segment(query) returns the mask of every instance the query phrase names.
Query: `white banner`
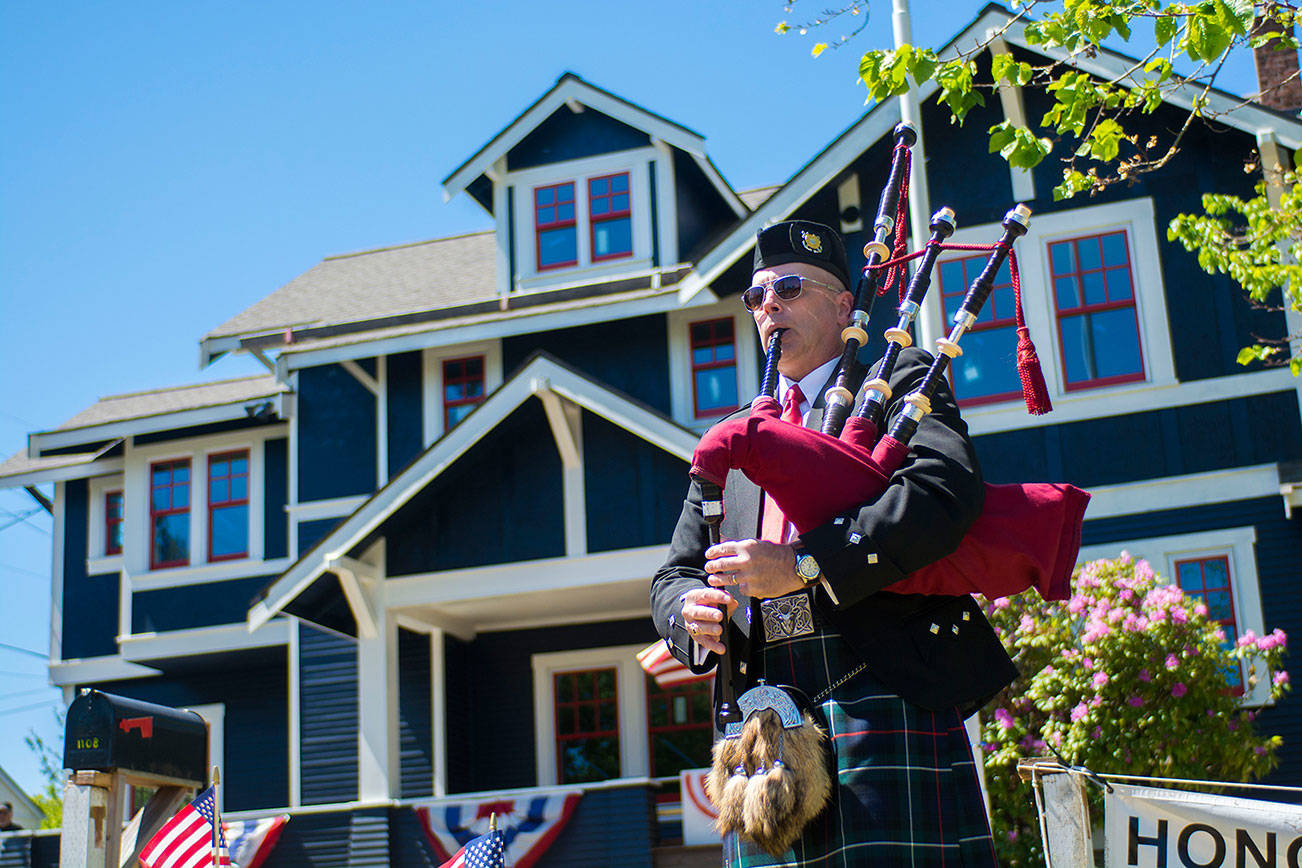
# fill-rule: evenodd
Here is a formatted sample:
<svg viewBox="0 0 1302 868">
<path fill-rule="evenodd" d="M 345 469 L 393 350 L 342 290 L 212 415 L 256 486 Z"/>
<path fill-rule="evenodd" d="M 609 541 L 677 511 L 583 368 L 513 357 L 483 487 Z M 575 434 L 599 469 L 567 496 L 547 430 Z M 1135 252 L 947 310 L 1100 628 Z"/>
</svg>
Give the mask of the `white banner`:
<svg viewBox="0 0 1302 868">
<path fill-rule="evenodd" d="M 1110 868 L 1292 868 L 1302 868 L 1302 805 L 1281 803 L 1154 788 L 1132 787 L 1114 783 L 1112 793 L 1105 793 L 1105 867 Z"/>
<path fill-rule="evenodd" d="M 683 843 L 688 846 L 720 843 L 721 837 L 714 829 L 713 825 L 718 816 L 717 811 L 706 794 L 705 785 L 708 769 L 680 771 L 680 788 L 682 813 Z"/>
</svg>

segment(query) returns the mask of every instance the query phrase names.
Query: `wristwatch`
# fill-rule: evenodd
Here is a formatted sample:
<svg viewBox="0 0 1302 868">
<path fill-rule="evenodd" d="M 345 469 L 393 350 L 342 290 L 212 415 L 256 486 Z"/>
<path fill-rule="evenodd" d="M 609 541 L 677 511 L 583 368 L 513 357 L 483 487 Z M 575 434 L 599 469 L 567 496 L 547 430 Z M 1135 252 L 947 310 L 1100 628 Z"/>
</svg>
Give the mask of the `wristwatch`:
<svg viewBox="0 0 1302 868">
<path fill-rule="evenodd" d="M 817 583 L 822 578 L 821 568 L 814 557 L 801 549 L 796 549 L 795 571 L 798 578 L 807 586 Z"/>
</svg>

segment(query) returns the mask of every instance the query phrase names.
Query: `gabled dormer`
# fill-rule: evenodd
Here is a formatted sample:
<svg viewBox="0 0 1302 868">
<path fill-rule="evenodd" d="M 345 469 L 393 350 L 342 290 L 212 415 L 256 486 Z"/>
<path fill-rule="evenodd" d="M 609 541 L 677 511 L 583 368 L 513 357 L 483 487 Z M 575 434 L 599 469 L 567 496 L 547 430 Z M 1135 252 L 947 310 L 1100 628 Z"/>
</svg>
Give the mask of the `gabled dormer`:
<svg viewBox="0 0 1302 868">
<path fill-rule="evenodd" d="M 636 286 L 673 284 L 712 236 L 750 212 L 705 155 L 702 135 L 594 86 L 568 72 L 543 96 L 443 181 L 446 198 L 465 191 L 495 217 L 497 241 L 496 273 L 499 296 L 563 289 L 618 290 Z"/>
</svg>

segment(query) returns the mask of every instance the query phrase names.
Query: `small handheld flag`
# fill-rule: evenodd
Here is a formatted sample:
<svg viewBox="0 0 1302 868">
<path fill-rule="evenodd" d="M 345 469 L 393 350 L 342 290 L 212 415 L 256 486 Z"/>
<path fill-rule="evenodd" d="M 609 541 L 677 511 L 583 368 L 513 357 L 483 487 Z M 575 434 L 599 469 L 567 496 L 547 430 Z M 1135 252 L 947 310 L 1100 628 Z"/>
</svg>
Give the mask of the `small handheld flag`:
<svg viewBox="0 0 1302 868">
<path fill-rule="evenodd" d="M 209 787 L 167 822 L 150 840 L 140 854 L 139 859 L 144 868 L 202 868 L 215 865 L 230 866 L 224 839 L 219 830 L 214 839 L 214 820 L 216 808 L 215 788 Z"/>
<path fill-rule="evenodd" d="M 484 835 L 471 839 L 449 860 L 439 868 L 504 868 L 504 852 L 505 846 L 502 833 L 497 829 L 496 816 L 490 816 L 490 831 Z"/>
</svg>

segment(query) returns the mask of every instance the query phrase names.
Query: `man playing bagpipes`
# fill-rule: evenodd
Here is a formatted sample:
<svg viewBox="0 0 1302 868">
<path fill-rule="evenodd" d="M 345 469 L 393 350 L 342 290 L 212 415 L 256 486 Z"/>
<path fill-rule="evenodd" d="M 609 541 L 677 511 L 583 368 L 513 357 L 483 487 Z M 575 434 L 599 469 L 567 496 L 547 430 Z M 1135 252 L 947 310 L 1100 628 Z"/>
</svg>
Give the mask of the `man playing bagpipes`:
<svg viewBox="0 0 1302 868">
<path fill-rule="evenodd" d="M 729 470 L 723 489 L 722 541 L 712 545 L 701 480 L 692 481 L 665 562 L 651 583 L 652 616 L 675 657 L 697 673 L 724 662 L 716 682 L 716 704 L 725 707 L 760 681 L 790 687 L 806 723 L 786 731 L 772 718 L 740 738 L 744 715 L 733 711 L 732 738 L 716 745 L 715 795 L 728 792 L 724 864 L 739 866 L 994 865 L 996 856 L 962 719 L 1014 678 L 1016 669 L 972 596 L 888 593 L 882 590 L 954 552 L 983 508 L 985 488 L 972 444 L 947 383 L 939 383 L 908 442 L 907 454 L 880 495 L 797 535 L 774 500 L 738 470 Z M 824 417 L 824 393 L 833 382 L 855 301 L 842 240 L 829 226 L 789 220 L 757 234 L 752 285 L 743 295 L 764 344 L 781 331 L 776 394 L 783 420 L 818 430 Z M 906 347 L 891 372 L 882 426 L 889 429 L 933 361 L 928 352 Z M 793 811 L 797 819 L 774 830 L 764 813 Z M 816 783 L 822 770 L 795 767 L 826 762 L 831 785 Z M 749 406 L 728 419 L 747 419 Z"/>
</svg>

